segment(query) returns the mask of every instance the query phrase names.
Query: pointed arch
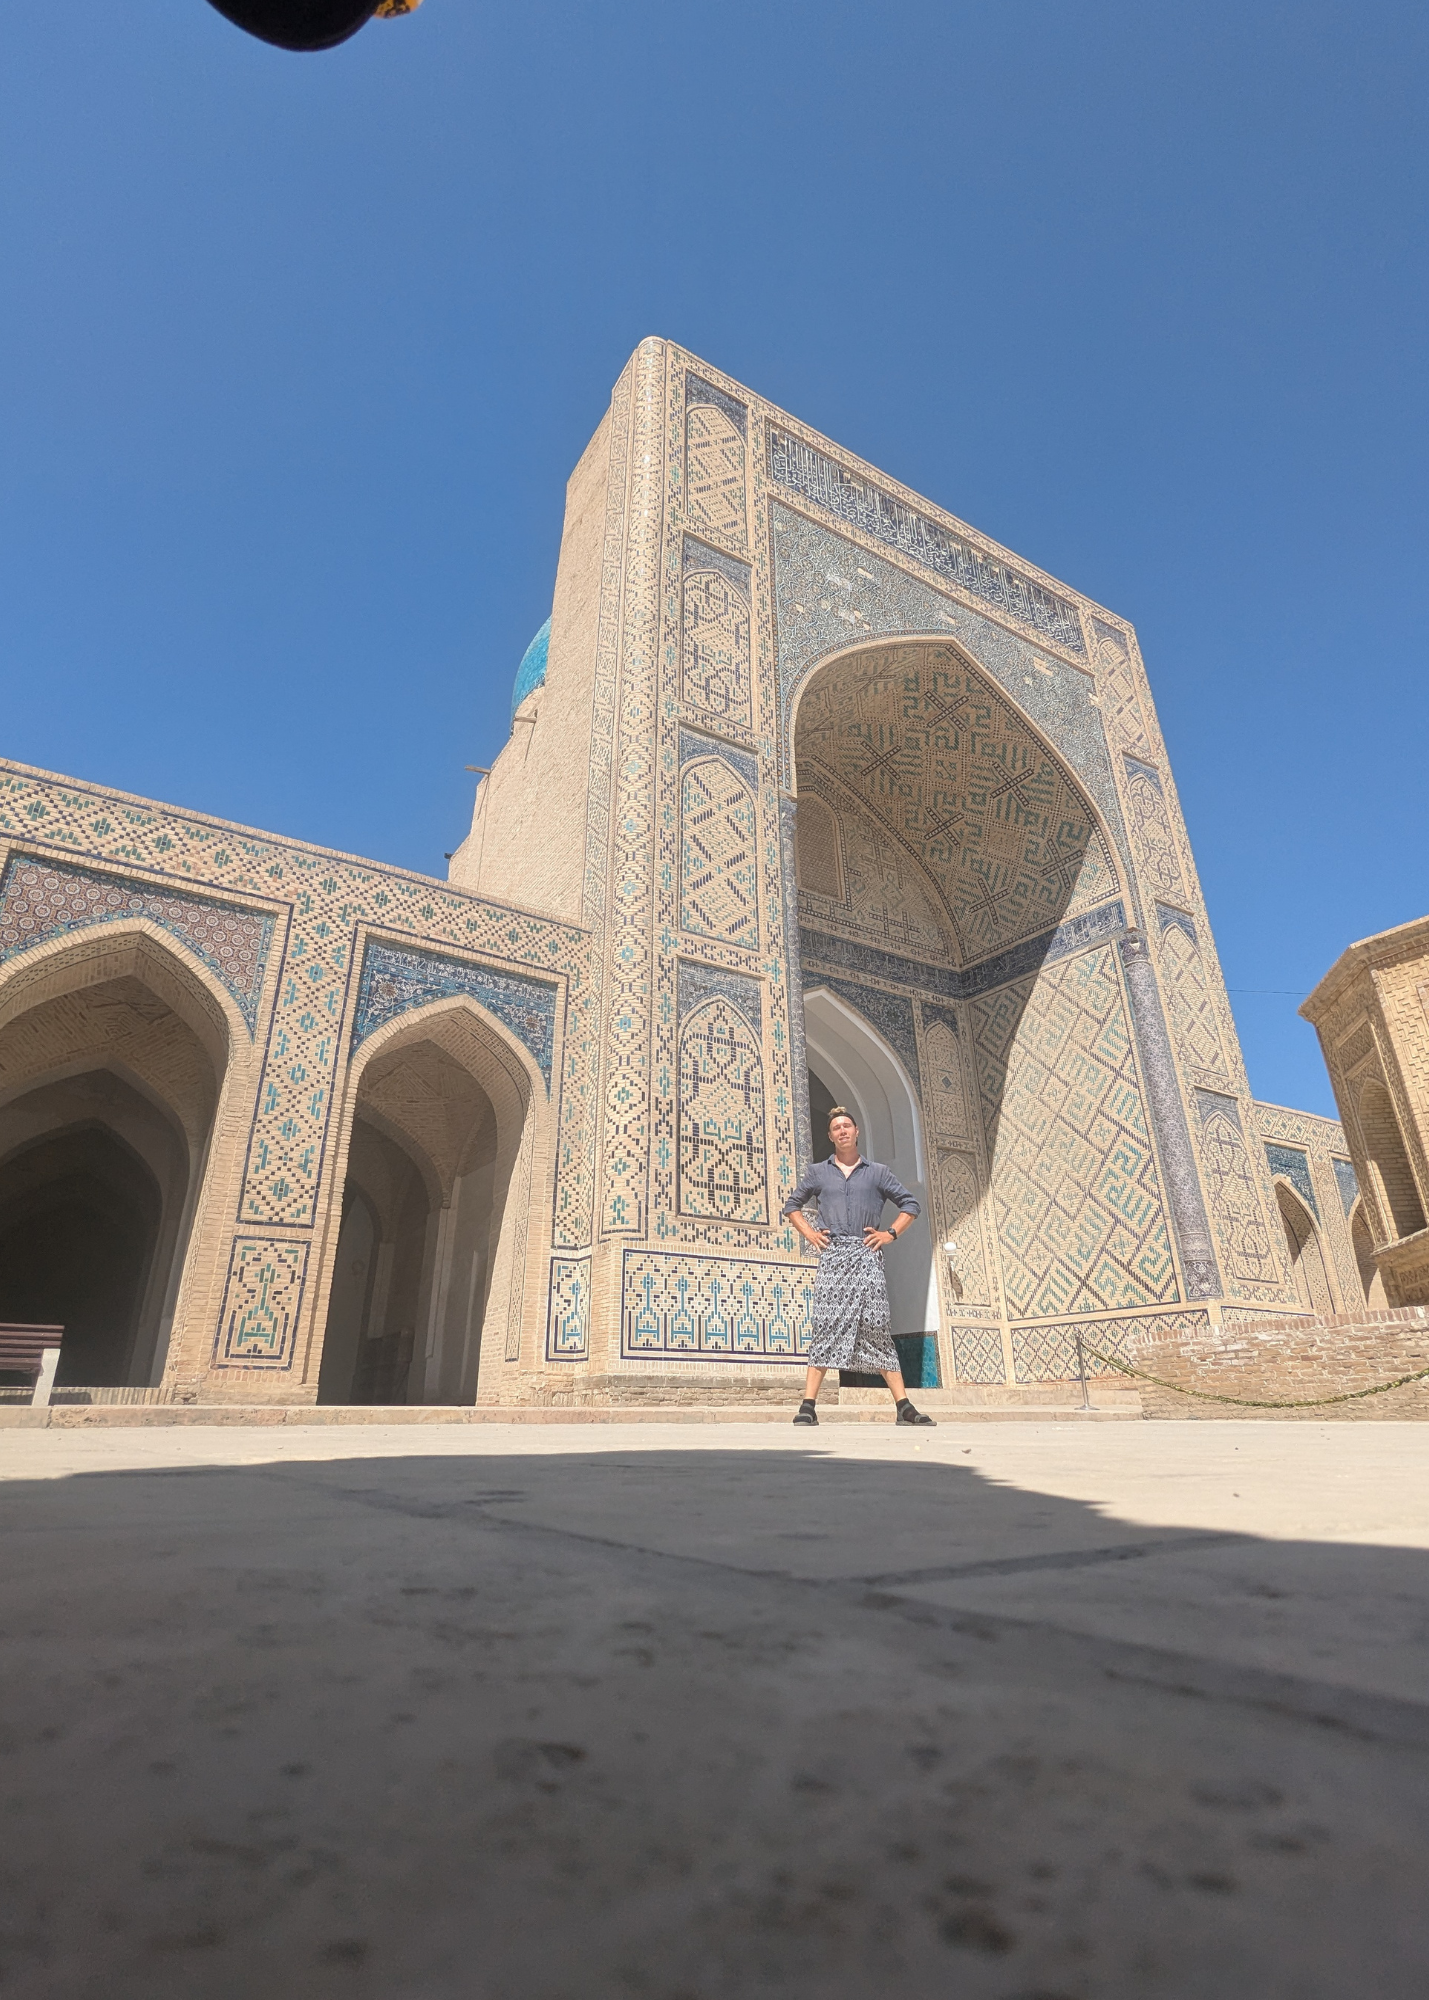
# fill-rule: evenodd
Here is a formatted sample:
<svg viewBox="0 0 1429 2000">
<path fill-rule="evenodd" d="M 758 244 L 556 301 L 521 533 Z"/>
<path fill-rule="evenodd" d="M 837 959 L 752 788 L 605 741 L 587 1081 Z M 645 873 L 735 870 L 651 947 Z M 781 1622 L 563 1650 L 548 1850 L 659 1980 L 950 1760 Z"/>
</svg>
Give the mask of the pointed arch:
<svg viewBox="0 0 1429 2000">
<path fill-rule="evenodd" d="M 1289 1253 L 1293 1279 L 1302 1304 L 1317 1314 L 1332 1315 L 1336 1306 L 1328 1275 L 1327 1263 L 1315 1221 L 1300 1195 L 1287 1179 L 1277 1174 L 1274 1179 L 1275 1193 Z"/>
</svg>

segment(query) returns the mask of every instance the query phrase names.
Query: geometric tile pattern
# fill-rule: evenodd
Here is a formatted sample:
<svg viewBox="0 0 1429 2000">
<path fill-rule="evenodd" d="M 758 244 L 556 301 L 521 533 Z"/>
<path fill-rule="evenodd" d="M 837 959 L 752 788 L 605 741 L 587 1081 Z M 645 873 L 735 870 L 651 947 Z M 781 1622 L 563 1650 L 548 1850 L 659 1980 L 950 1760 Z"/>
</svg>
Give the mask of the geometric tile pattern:
<svg viewBox="0 0 1429 2000">
<path fill-rule="evenodd" d="M 1282 1260 L 1269 1233 L 1235 1098 L 1199 1088 L 1194 1093 L 1200 1125 L 1200 1159 L 1223 1252 L 1223 1264 L 1233 1281 L 1275 1285 L 1281 1282 Z"/>
<path fill-rule="evenodd" d="M 919 1069 L 912 1000 L 903 995 L 810 971 L 805 973 L 805 991 L 815 987 L 831 991 L 848 1004 L 870 1024 L 899 1057 L 915 1090 L 919 1089 Z"/>
<path fill-rule="evenodd" d="M 807 1350 L 815 1266 L 684 1252 L 629 1249 L 624 1252 L 622 1353 L 631 1358 L 696 1358 L 710 1360 L 796 1362 Z"/>
<path fill-rule="evenodd" d="M 530 1050 L 550 1088 L 558 987 L 551 984 L 426 952 L 402 948 L 370 940 L 365 951 L 353 1032 L 354 1048 L 390 1019 L 439 999 L 466 995 L 476 1000 L 506 1026 Z"/>
<path fill-rule="evenodd" d="M 723 758 L 706 757 L 685 767 L 681 781 L 681 929 L 752 949 L 758 945 L 757 883 L 757 823 L 754 797 Z"/>
<path fill-rule="evenodd" d="M 1103 714 L 1110 736 L 1140 759 L 1150 758 L 1152 751 L 1129 637 L 1117 628 L 1095 618 L 1090 621 L 1099 669 L 1097 683 Z"/>
<path fill-rule="evenodd" d="M 1186 900 L 1186 891 L 1159 773 L 1154 767 L 1128 755 L 1125 761 L 1133 843 L 1145 881 L 1155 892 Z"/>
<path fill-rule="evenodd" d="M 217 1366 L 290 1371 L 295 1357 L 295 1338 L 309 1252 L 308 1242 L 237 1236 L 233 1242 L 215 1353 Z"/>
<path fill-rule="evenodd" d="M 1335 1158 L 1332 1164 L 1345 1215 L 1349 1216 L 1359 1192 L 1356 1173 L 1351 1161 Z"/>
<path fill-rule="evenodd" d="M 1006 1368 L 1001 1334 L 995 1327 L 955 1324 L 951 1327 L 954 1373 L 956 1381 L 978 1384 L 1000 1384 L 1006 1381 Z"/>
<path fill-rule="evenodd" d="M 1159 903 L 1156 907 L 1161 930 L 1160 955 L 1164 991 L 1167 997 L 1173 1031 L 1183 1063 L 1191 1068 L 1229 1078 L 1214 995 L 1191 917 Z"/>
<path fill-rule="evenodd" d="M 992 1197 L 1008 1310 L 1012 1317 L 1037 1317 L 1176 1302 L 1179 1295 L 1147 1119 L 1140 1092 L 1113 947 L 1104 946 L 1046 969 L 1040 979 L 1008 987 L 971 1004 L 973 1035 L 992 1169 Z"/>
<path fill-rule="evenodd" d="M 795 759 L 800 772 L 819 765 L 879 819 L 938 888 L 963 964 L 971 963 L 1057 923 L 1071 907 L 1111 895 L 1118 884 L 1082 790 L 987 676 L 977 671 L 954 648 L 923 641 L 850 654 L 822 669 L 802 695 L 797 722 Z"/>
<path fill-rule="evenodd" d="M 1107 1373 L 1105 1363 L 1090 1351 L 1135 1365 L 1138 1350 L 1149 1342 L 1175 1335 L 1202 1334 L 1209 1328 L 1209 1315 L 1202 1309 L 1192 1308 L 1180 1311 L 1119 1319 L 1082 1320 L 1064 1324 L 1011 1327 L 1010 1334 L 1013 1349 L 1015 1381 L 1026 1382 L 1076 1380 L 1079 1373 L 1078 1338 L 1082 1342 L 1081 1363 L 1087 1377 Z"/>
<path fill-rule="evenodd" d="M 1267 1160 L 1272 1176 L 1281 1176 L 1290 1182 L 1318 1220 L 1319 1211 L 1306 1152 L 1274 1144 L 1267 1144 L 1265 1148 Z"/>
<path fill-rule="evenodd" d="M 590 1307 L 590 1259 L 552 1259 L 546 1358 L 557 1361 L 579 1361 L 588 1358 Z"/>
<path fill-rule="evenodd" d="M 697 1009 L 683 1023 L 680 1036 L 679 1135 L 679 1208 L 683 1214 L 741 1223 L 765 1223 L 768 1217 L 764 1090 L 759 1039 L 743 1015 L 722 998 L 714 998 Z"/>
<path fill-rule="evenodd" d="M 422 877 L 288 844 L 275 838 L 11 767 L 0 774 L 0 832 L 68 851 L 57 865 L 72 869 L 78 861 L 128 865 L 179 883 L 158 893 L 190 899 L 185 877 L 200 877 L 212 902 L 214 888 L 288 904 L 289 926 L 266 1043 L 264 1068 L 249 1137 L 247 1165 L 238 1219 L 241 1223 L 312 1226 L 328 1136 L 342 1020 L 352 989 L 356 927 L 369 923 L 423 945 L 477 952 L 569 980 L 559 1143 L 562 1166 L 554 1221 L 555 1247 L 582 1248 L 590 1243 L 594 1157 L 592 1087 L 599 1040 L 592 1017 L 588 934 Z"/>
<path fill-rule="evenodd" d="M 62 863 L 17 856 L 11 859 L 0 887 L 0 963 L 51 938 L 93 926 L 142 917 L 156 923 L 188 947 L 225 985 L 253 1033 L 274 924 L 273 916 L 189 894 L 177 894 L 153 885 Z"/>
<path fill-rule="evenodd" d="M 801 917 L 820 931 L 863 942 L 885 952 L 940 965 L 954 965 L 956 953 L 940 886 L 893 832 L 842 786 L 837 786 L 815 767 L 801 767 L 797 833 Z M 827 798 L 815 788 L 823 783 Z"/>
<path fill-rule="evenodd" d="M 1085 651 L 1076 606 L 1028 576 L 846 469 L 824 452 L 772 425 L 769 431 L 769 467 L 771 479 L 861 529 L 865 533 L 950 579 L 963 589 L 1056 641 L 1062 648 L 1080 655 Z"/>
<path fill-rule="evenodd" d="M 727 718 L 748 728 L 751 724 L 750 611 L 747 589 L 742 593 L 720 567 L 686 569 L 683 585 L 682 636 L 682 689 L 684 701 L 716 717 Z M 686 558 L 695 545 L 686 542 Z"/>
<path fill-rule="evenodd" d="M 699 532 L 711 533 L 728 543 L 743 546 L 747 539 L 745 441 L 728 415 L 713 405 L 702 403 L 689 406 L 686 418 L 686 512 L 691 525 Z"/>
</svg>

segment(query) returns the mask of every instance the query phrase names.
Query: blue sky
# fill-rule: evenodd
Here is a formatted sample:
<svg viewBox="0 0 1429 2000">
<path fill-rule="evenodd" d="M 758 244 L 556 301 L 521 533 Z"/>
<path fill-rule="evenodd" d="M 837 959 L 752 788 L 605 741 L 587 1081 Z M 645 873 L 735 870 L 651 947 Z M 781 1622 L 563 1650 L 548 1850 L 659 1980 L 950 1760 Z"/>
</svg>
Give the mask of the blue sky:
<svg viewBox="0 0 1429 2000">
<path fill-rule="evenodd" d="M 651 332 L 676 339 L 1138 625 L 1257 1093 L 1333 1112 L 1315 1041 L 1294 1006 L 1348 941 L 1426 911 L 1425 126 L 1429 14 L 1402 4 L 1041 4 L 726 0 L 722 6 L 436 0 L 326 56 L 286 56 L 242 37 L 200 0 L 51 0 L 8 17 L 0 105 L 2 751 L 15 758 L 438 874 L 469 820 L 471 778 L 504 740 L 514 668 L 549 606 L 566 479 L 631 348 Z"/>
</svg>

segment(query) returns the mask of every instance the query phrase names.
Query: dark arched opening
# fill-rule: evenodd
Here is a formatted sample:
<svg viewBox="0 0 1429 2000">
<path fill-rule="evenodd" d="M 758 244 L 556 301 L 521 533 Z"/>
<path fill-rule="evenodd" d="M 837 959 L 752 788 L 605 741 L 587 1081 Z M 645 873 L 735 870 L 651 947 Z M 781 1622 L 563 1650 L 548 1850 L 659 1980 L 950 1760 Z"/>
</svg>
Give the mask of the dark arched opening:
<svg viewBox="0 0 1429 2000">
<path fill-rule="evenodd" d="M 0 1166 L 0 1317 L 2 1321 L 59 1324 L 65 1328 L 56 1383 L 119 1387 L 131 1381 L 142 1308 L 162 1218 L 163 1196 L 154 1174 L 139 1156 L 102 1123 L 94 1122 L 34 1141 Z"/>
</svg>

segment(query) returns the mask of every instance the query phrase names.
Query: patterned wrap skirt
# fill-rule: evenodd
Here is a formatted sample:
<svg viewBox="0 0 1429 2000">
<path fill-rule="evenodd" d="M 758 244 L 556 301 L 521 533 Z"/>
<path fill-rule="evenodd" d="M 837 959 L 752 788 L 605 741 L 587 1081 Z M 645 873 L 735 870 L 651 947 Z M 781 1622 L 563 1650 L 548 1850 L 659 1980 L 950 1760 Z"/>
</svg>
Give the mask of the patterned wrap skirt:
<svg viewBox="0 0 1429 2000">
<path fill-rule="evenodd" d="M 898 1371 L 902 1365 L 890 1335 L 890 1309 L 881 1254 L 867 1247 L 861 1235 L 834 1235 L 820 1256 L 813 1294 L 811 1339 L 807 1359 L 810 1366 L 871 1373 Z"/>
</svg>

